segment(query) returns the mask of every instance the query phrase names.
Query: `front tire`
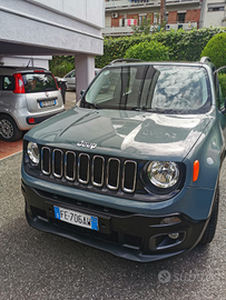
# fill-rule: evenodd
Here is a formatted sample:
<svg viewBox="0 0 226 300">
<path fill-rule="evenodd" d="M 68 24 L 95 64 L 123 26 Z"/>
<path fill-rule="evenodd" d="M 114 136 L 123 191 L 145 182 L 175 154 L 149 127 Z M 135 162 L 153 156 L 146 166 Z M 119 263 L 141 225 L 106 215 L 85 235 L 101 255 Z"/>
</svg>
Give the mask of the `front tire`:
<svg viewBox="0 0 226 300">
<path fill-rule="evenodd" d="M 15 122 L 10 116 L 6 115 L 2 115 L 1 117 L 0 115 L 0 136 L 2 140 L 11 142 L 20 139 L 22 135 L 22 133 L 18 128 Z"/>
<path fill-rule="evenodd" d="M 209 223 L 208 224 L 206 229 L 200 242 L 200 243 L 204 245 L 207 244 L 211 243 L 214 237 L 216 229 L 218 216 L 219 204 L 219 184 L 216 189 L 215 197 L 212 212 Z"/>
</svg>

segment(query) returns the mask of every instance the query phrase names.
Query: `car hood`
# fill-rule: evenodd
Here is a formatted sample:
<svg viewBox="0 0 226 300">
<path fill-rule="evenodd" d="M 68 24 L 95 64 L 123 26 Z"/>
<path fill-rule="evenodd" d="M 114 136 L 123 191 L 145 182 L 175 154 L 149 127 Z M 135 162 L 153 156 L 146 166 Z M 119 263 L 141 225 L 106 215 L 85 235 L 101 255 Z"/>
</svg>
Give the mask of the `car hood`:
<svg viewBox="0 0 226 300">
<path fill-rule="evenodd" d="M 109 110 L 99 110 L 85 109 L 76 107 L 68 111 L 44 122 L 30 131 L 27 135 L 42 144 L 69 149 L 79 149 L 87 152 L 91 151 L 95 153 L 115 155 L 130 157 L 138 156 L 141 158 L 162 158 L 182 160 L 194 145 L 210 121 L 207 115 L 174 115 L 145 112 Z"/>
</svg>

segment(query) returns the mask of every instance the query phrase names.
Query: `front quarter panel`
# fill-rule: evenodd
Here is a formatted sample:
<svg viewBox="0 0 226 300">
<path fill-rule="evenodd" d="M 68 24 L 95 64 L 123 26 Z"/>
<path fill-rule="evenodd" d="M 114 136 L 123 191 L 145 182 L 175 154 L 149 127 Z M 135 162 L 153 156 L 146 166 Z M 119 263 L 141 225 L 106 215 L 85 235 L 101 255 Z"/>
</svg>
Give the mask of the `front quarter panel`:
<svg viewBox="0 0 226 300">
<path fill-rule="evenodd" d="M 190 152 L 184 160 L 187 170 L 187 174 L 186 178 L 185 185 L 196 188 L 210 189 L 214 190 L 217 183 L 222 162 L 224 158 L 225 152 L 225 143 L 223 131 L 219 120 L 217 117 L 218 112 L 214 109 L 210 115 L 210 121 L 208 125 L 205 130 L 196 143 Z M 200 165 L 198 179 L 195 181 L 193 181 L 193 165 L 196 160 L 198 160 Z"/>
</svg>

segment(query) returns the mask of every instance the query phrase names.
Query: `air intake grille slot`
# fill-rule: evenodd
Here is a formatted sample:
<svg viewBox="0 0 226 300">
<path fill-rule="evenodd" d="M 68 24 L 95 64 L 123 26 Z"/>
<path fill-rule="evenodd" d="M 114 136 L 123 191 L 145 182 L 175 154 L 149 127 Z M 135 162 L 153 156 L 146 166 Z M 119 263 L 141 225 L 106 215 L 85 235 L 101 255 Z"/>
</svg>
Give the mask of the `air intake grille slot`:
<svg viewBox="0 0 226 300">
<path fill-rule="evenodd" d="M 120 161 L 118 159 L 114 158 L 110 158 L 108 161 L 107 174 L 107 186 L 108 188 L 113 190 L 117 190 L 119 186 L 119 179 L 120 165 Z"/>
<path fill-rule="evenodd" d="M 92 166 L 92 184 L 95 186 L 102 187 L 104 183 L 104 169 L 105 161 L 104 157 L 96 155 L 96 156 L 93 157 Z"/>
<path fill-rule="evenodd" d="M 65 154 L 65 178 L 70 181 L 74 181 L 76 177 L 76 154 L 74 152 L 68 151 Z"/>
<path fill-rule="evenodd" d="M 51 171 L 51 152 L 50 148 L 46 147 L 43 147 L 41 150 L 41 167 L 43 174 L 48 175 L 50 175 Z"/>
<path fill-rule="evenodd" d="M 87 184 L 89 181 L 89 166 L 90 158 L 88 154 L 80 153 L 82 154 L 79 154 L 78 171 L 78 180 L 80 183 Z"/>
<path fill-rule="evenodd" d="M 55 177 L 60 178 L 63 176 L 63 151 L 62 151 L 58 149 L 54 149 L 53 151 L 52 158 L 53 174 Z"/>
<path fill-rule="evenodd" d="M 86 153 L 77 153 L 73 151 L 64 151 L 60 149 L 51 149 L 45 146 L 41 148 L 41 170 L 43 174 L 48 176 L 52 175 L 51 177 L 63 180 L 63 182 L 79 183 L 83 185 L 90 184 L 99 188 L 105 188 L 116 191 L 121 189 L 123 191 L 127 193 L 133 193 L 136 189 L 137 167 L 137 163 L 132 160 L 125 160 L 112 157 L 108 158 L 100 155 L 95 155 L 91 156 Z"/>
<path fill-rule="evenodd" d="M 134 192 L 135 190 L 136 181 L 135 180 L 136 178 L 137 166 L 136 162 L 132 161 L 125 161 L 124 165 L 122 185 L 125 192 Z"/>
</svg>

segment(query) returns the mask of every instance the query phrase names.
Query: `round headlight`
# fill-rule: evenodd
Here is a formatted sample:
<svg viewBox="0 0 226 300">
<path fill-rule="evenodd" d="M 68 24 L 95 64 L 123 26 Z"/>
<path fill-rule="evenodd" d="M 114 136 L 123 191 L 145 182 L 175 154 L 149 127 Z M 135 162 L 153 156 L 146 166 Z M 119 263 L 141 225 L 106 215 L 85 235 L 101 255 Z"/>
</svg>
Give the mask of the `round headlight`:
<svg viewBox="0 0 226 300">
<path fill-rule="evenodd" d="M 147 174 L 148 178 L 153 185 L 160 188 L 164 188 L 164 189 L 173 187 L 178 181 L 179 179 L 179 170 L 177 164 L 173 162 L 165 161 L 154 161 L 149 164 L 147 170 Z"/>
<path fill-rule="evenodd" d="M 40 158 L 39 149 L 37 144 L 32 142 L 29 142 L 27 146 L 27 152 L 30 159 L 35 165 L 38 165 Z"/>
</svg>

